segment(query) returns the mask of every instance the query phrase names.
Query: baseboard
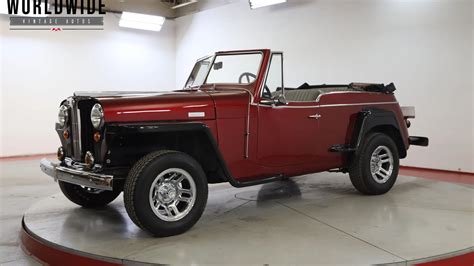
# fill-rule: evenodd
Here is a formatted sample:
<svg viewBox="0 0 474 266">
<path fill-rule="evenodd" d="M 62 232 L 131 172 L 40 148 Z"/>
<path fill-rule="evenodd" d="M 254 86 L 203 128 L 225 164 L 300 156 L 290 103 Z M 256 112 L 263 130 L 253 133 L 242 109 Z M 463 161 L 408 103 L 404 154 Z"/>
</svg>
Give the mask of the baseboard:
<svg viewBox="0 0 474 266">
<path fill-rule="evenodd" d="M 56 154 L 54 153 L 42 153 L 38 154 L 31 154 L 23 155 L 5 156 L 0 156 L 0 161 L 9 160 L 7 161 L 16 160 L 23 160 L 40 158 L 45 157 L 49 157 L 56 156 Z"/>
<path fill-rule="evenodd" d="M 407 170 L 415 170 L 433 172 L 437 172 L 455 174 L 468 175 L 472 175 L 474 178 L 474 173 L 461 171 L 448 170 L 440 169 L 429 168 L 410 166 L 404 166 L 400 165 L 400 169 Z"/>
</svg>

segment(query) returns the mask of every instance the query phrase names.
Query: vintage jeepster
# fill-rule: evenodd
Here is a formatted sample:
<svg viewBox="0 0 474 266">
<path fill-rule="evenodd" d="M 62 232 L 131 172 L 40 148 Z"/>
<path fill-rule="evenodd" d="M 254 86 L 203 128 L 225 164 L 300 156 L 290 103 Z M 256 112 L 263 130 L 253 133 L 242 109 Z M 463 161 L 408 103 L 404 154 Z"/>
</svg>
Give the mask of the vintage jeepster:
<svg viewBox="0 0 474 266">
<path fill-rule="evenodd" d="M 95 208 L 111 203 L 123 190 L 125 207 L 134 224 L 156 236 L 169 236 L 185 232 L 198 221 L 207 203 L 208 184 L 226 182 L 236 187 L 250 186 L 305 174 L 327 171 L 347 172 L 354 187 L 363 194 L 376 195 L 388 192 L 397 180 L 400 158 L 405 158 L 410 145 L 428 146 L 428 138 L 409 136 L 407 129 L 414 114 L 414 107 L 401 108 L 394 95 L 395 85 L 353 83 L 346 85 L 310 85 L 306 83 L 294 88 L 285 87 L 283 75 L 283 53 L 264 49 L 220 52 L 197 61 L 183 89 L 170 92 L 79 92 L 61 102 L 56 129 L 62 144 L 57 153 L 59 162 L 41 160 L 41 169 L 59 182 L 60 189 L 69 200 L 84 207 Z"/>
</svg>

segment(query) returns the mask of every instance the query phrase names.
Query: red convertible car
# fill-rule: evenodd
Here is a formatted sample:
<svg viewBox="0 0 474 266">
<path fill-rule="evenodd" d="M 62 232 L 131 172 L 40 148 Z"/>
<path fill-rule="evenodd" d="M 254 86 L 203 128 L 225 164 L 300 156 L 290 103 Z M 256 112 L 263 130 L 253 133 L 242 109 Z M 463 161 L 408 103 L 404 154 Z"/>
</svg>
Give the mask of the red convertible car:
<svg viewBox="0 0 474 266">
<path fill-rule="evenodd" d="M 111 202 L 123 191 L 126 210 L 135 224 L 156 236 L 169 236 L 185 232 L 198 221 L 206 205 L 209 183 L 227 182 L 236 187 L 249 186 L 305 174 L 326 171 L 347 172 L 355 188 L 363 194 L 376 195 L 388 192 L 397 180 L 400 158 L 405 158 L 410 145 L 428 146 L 428 138 L 409 136 L 407 129 L 410 125 L 409 118 L 414 118 L 414 108 L 401 108 L 394 95 L 394 85 L 352 83 L 345 85 L 310 85 L 306 83 L 294 88 L 284 87 L 283 54 L 265 49 L 221 52 L 197 61 L 188 79 L 184 89 L 171 92 L 130 92 L 76 93 L 62 102 L 59 109 L 59 120 L 55 127 L 62 144 L 57 153 L 59 162 L 41 161 L 41 169 L 56 180 L 65 196 L 74 203 L 91 208 L 103 206 Z"/>
</svg>

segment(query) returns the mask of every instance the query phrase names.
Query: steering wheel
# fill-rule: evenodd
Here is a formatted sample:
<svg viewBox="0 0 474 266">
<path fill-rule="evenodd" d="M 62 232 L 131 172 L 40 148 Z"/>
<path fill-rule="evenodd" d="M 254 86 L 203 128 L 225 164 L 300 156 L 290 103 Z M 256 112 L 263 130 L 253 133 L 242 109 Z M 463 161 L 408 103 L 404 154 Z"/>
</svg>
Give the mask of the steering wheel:
<svg viewBox="0 0 474 266">
<path fill-rule="evenodd" d="M 257 78 L 255 74 L 249 72 L 246 72 L 242 73 L 239 77 L 239 81 L 238 79 L 239 84 L 244 84 L 243 79 L 245 76 L 247 80 L 247 81 L 246 85 L 247 84 L 251 83 L 251 78 L 253 78 L 255 80 Z"/>
<path fill-rule="evenodd" d="M 248 85 L 251 81 L 250 77 L 251 79 L 252 77 L 255 81 L 257 77 L 255 74 L 249 72 L 245 72 L 241 74 L 239 78 L 239 84 L 243 84 L 243 78 L 246 77 L 247 81 L 246 85 L 247 83 Z M 264 87 L 264 90 L 262 94 L 262 97 L 266 98 L 270 98 L 270 100 L 273 96 L 269 88 L 268 88 L 266 84 Z"/>
</svg>

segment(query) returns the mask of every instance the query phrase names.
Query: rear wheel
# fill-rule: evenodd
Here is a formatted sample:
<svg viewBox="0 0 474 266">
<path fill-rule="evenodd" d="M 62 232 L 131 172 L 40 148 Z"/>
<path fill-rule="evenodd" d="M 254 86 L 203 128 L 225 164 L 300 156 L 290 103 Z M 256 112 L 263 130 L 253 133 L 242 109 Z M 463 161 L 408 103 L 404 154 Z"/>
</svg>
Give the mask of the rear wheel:
<svg viewBox="0 0 474 266">
<path fill-rule="evenodd" d="M 71 201 L 77 204 L 86 208 L 94 208 L 101 207 L 105 206 L 117 198 L 121 191 L 108 191 L 90 188 L 84 187 L 78 185 L 67 183 L 62 181 L 58 181 L 60 189 L 67 198 Z"/>
<path fill-rule="evenodd" d="M 382 133 L 370 133 L 366 137 L 354 159 L 349 170 L 350 179 L 355 188 L 361 193 L 369 195 L 377 195 L 386 193 L 392 188 L 398 176 L 399 164 L 399 156 L 396 144 L 390 137 Z"/>
<path fill-rule="evenodd" d="M 199 220 L 207 203 L 208 189 L 206 176 L 198 162 L 186 154 L 175 151 L 158 151 L 145 156 L 134 165 L 127 178 L 124 189 L 124 201 L 127 212 L 135 224 L 156 236 L 162 237 L 180 234 L 188 230 Z"/>
</svg>

